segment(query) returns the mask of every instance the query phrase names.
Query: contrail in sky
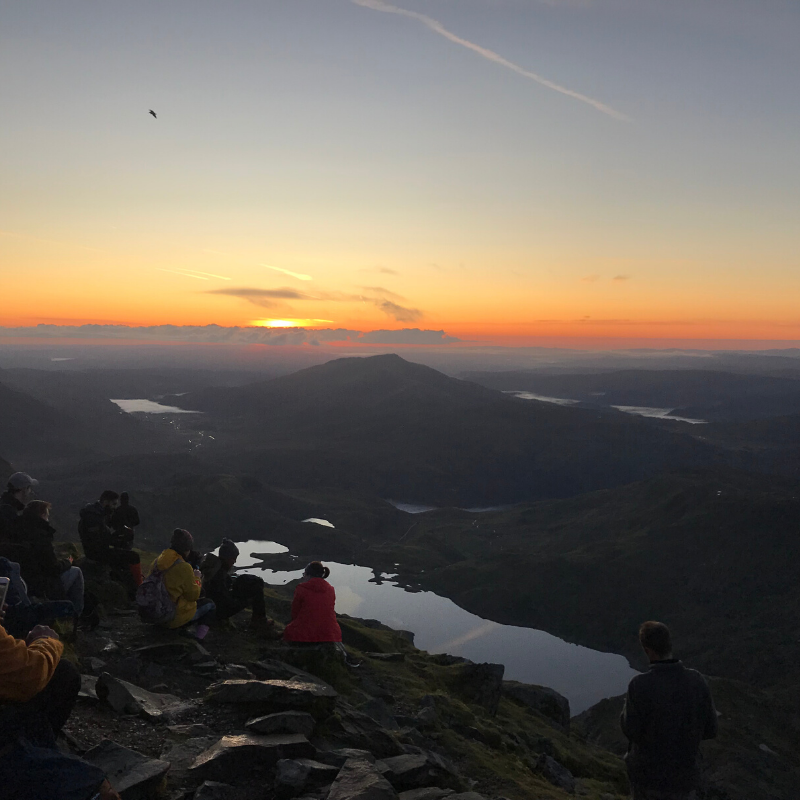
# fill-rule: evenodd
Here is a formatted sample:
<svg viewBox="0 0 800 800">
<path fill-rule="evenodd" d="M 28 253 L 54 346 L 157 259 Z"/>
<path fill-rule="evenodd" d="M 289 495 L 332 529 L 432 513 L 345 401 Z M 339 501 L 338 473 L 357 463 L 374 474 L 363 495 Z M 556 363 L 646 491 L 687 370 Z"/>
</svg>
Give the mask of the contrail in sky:
<svg viewBox="0 0 800 800">
<path fill-rule="evenodd" d="M 471 50 L 481 56 L 518 74 L 550 89 L 592 106 L 597 110 L 619 120 L 630 121 L 629 117 L 601 102 L 588 96 L 560 85 L 526 69 L 504 58 L 495 52 L 460 37 L 448 30 L 438 21 L 424 14 L 414 11 L 403 9 L 380 0 L 351 0 L 354 4 L 377 11 L 404 16 L 418 21 L 434 32 L 454 43 Z"/>
<path fill-rule="evenodd" d="M 261 266 L 283 273 L 300 280 L 307 281 L 312 280 L 312 276 L 306 274 L 298 273 L 293 272 L 289 270 L 265 264 L 261 264 Z"/>
</svg>

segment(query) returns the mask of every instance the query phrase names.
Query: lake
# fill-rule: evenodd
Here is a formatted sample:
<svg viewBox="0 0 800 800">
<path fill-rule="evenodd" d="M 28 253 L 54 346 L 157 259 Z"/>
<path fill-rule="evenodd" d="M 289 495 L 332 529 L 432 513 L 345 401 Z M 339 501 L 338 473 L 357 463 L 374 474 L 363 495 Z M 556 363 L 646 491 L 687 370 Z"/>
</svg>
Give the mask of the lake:
<svg viewBox="0 0 800 800">
<path fill-rule="evenodd" d="M 194 411 L 172 406 L 165 405 L 146 399 L 111 399 L 110 401 L 115 404 L 127 413 L 172 414 L 196 414 L 201 412 Z"/>
<path fill-rule="evenodd" d="M 600 652 L 566 642 L 544 631 L 507 625 L 485 620 L 464 610 L 448 599 L 431 592 L 409 592 L 395 584 L 393 575 L 377 575 L 369 568 L 330 562 L 325 562 L 332 572 L 329 581 L 337 591 L 337 612 L 358 617 L 376 619 L 392 628 L 413 631 L 417 647 L 432 653 L 450 653 L 478 662 L 504 663 L 506 669 L 505 678 L 552 687 L 569 699 L 572 713 L 577 714 L 604 698 L 623 694 L 631 677 L 636 674 L 623 656 Z M 241 554 L 237 562 L 241 567 L 262 563 L 251 554 L 286 553 L 289 549 L 274 542 L 253 540 L 237 543 Z M 262 576 L 267 583 L 282 585 L 301 576 L 305 564 L 298 561 L 297 571 L 275 571 L 258 567 L 241 570 Z"/>
</svg>

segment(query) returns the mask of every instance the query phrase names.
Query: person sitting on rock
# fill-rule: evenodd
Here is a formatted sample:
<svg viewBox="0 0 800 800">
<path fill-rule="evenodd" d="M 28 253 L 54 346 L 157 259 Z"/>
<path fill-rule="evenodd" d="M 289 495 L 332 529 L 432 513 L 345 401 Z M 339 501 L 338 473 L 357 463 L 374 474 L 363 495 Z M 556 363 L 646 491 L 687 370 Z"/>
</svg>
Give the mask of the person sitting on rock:
<svg viewBox="0 0 800 800">
<path fill-rule="evenodd" d="M 76 757 L 62 754 L 56 747 L 56 738 L 62 730 L 76 703 L 81 684 L 80 674 L 68 661 L 60 659 L 64 648 L 54 630 L 44 626 L 36 626 L 24 641 L 16 639 L 8 634 L 3 626 L 5 612 L 0 610 L 0 796 L 9 800 L 27 800 L 46 797 L 58 800 L 83 796 L 103 800 L 120 800 L 102 770 Z"/>
<path fill-rule="evenodd" d="M 231 572 L 239 555 L 239 549 L 233 541 L 224 538 L 218 550 L 218 555 L 211 553 L 205 554 L 200 567 L 203 577 L 204 595 L 214 601 L 217 619 L 227 619 L 247 608 L 253 609 L 249 627 L 259 632 L 268 632 L 274 629 L 274 621 L 267 618 L 264 595 L 264 582 L 261 577 L 254 575 L 232 576 Z"/>
<path fill-rule="evenodd" d="M 330 570 L 318 561 L 312 561 L 305 569 L 303 578 L 295 590 L 291 611 L 292 621 L 286 626 L 283 637 L 287 642 L 302 643 L 333 643 L 342 641 L 342 632 L 335 615 L 335 590 L 326 580 L 330 574 Z"/>
<path fill-rule="evenodd" d="M 25 506 L 12 536 L 21 547 L 20 558 L 21 574 L 27 585 L 28 594 L 41 599 L 58 600 L 67 600 L 71 602 L 77 615 L 82 615 L 84 608 L 84 577 L 80 568 L 73 566 L 71 557 L 59 559 L 56 555 L 53 544 L 55 530 L 49 522 L 51 507 L 51 503 L 34 499 Z"/>
<path fill-rule="evenodd" d="M 694 800 L 700 777 L 698 757 L 701 740 L 714 738 L 717 733 L 717 715 L 707 682 L 699 672 L 687 668 L 673 656 L 670 632 L 663 623 L 650 621 L 642 624 L 639 631 L 639 641 L 650 663 L 649 671 L 634 677 L 630 682 L 621 718 L 622 731 L 629 741 L 629 748 L 625 759 L 631 783 L 633 800 Z"/>
<path fill-rule="evenodd" d="M 10 541 L 19 518 L 25 506 L 33 497 L 33 491 L 38 485 L 38 481 L 32 478 L 27 473 L 17 472 L 9 477 L 6 490 L 0 497 L 0 542 Z"/>
<path fill-rule="evenodd" d="M 187 530 L 176 528 L 173 532 L 169 548 L 163 551 L 152 565 L 151 570 L 156 569 L 163 575 L 164 583 L 176 609 L 173 619 L 165 625 L 171 629 L 185 628 L 190 635 L 199 640 L 204 639 L 208 632 L 210 622 L 215 610 L 214 601 L 208 598 L 200 599 L 202 589 L 201 572 L 193 568 L 187 560 L 193 548 L 193 537 Z"/>
<path fill-rule="evenodd" d="M 142 574 L 139 554 L 130 549 L 131 541 L 117 535 L 110 526 L 110 518 L 119 503 L 119 494 L 111 490 L 104 490 L 98 501 L 86 505 L 80 512 L 79 533 L 86 557 L 92 560 L 109 566 L 113 569 L 123 571 L 128 570 L 131 577 L 126 583 L 132 581 L 133 585 L 131 594 L 135 593 L 135 589 L 142 583 Z"/>
</svg>

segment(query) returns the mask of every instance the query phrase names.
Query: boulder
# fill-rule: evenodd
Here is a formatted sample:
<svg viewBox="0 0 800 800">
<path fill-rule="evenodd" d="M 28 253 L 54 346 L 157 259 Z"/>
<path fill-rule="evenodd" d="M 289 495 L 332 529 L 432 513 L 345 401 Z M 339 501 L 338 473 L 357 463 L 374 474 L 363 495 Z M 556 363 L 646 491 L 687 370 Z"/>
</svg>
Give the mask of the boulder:
<svg viewBox="0 0 800 800">
<path fill-rule="evenodd" d="M 297 734 L 267 736 L 245 735 L 225 736 L 204 752 L 199 755 L 189 769 L 190 773 L 199 777 L 223 781 L 238 782 L 243 776 L 250 777 L 252 773 L 271 769 L 280 759 L 291 758 L 313 758 L 317 751 L 304 736 Z"/>
<path fill-rule="evenodd" d="M 569 729 L 570 717 L 570 708 L 568 699 L 554 690 L 546 687 L 505 680 L 502 684 L 502 690 L 503 694 L 513 699 L 519 703 L 543 715 L 565 729 Z"/>
<path fill-rule="evenodd" d="M 403 791 L 434 786 L 448 789 L 459 790 L 464 788 L 464 782 L 452 764 L 438 754 L 428 751 L 422 751 L 418 753 L 406 754 L 386 759 L 376 763 L 376 768 L 383 774 L 396 790 Z"/>
<path fill-rule="evenodd" d="M 501 695 L 504 670 L 504 666 L 500 664 L 467 662 L 467 663 L 453 665 L 450 681 L 454 689 L 466 699 L 483 707 L 492 715 L 496 715 Z"/>
<path fill-rule="evenodd" d="M 243 680 L 233 679 L 212 684 L 208 690 L 208 700 L 215 703 L 245 705 L 254 710 L 270 712 L 285 710 L 297 710 L 306 711 L 318 718 L 324 718 L 330 715 L 333 711 L 337 694 L 333 688 L 322 684 L 296 680 Z"/>
<path fill-rule="evenodd" d="M 399 794 L 399 800 L 441 800 L 454 794 L 452 789 L 445 789 L 438 787 L 425 787 L 416 789 L 404 791 Z"/>
<path fill-rule="evenodd" d="M 150 692 L 125 681 L 115 678 L 108 673 L 102 673 L 95 686 L 97 696 L 102 701 L 106 703 L 119 713 L 138 714 L 152 721 L 161 722 L 168 722 L 193 707 L 191 702 L 183 701 L 170 694 L 159 694 Z"/>
<path fill-rule="evenodd" d="M 536 769 L 546 779 L 552 784 L 571 794 L 575 794 L 576 784 L 576 780 L 570 771 L 549 755 L 541 754 L 536 764 Z"/>
<path fill-rule="evenodd" d="M 170 767 L 169 762 L 150 758 L 133 750 L 121 746 L 109 740 L 105 740 L 83 755 L 83 759 L 104 771 L 108 779 L 124 800 L 145 800 L 154 796 Z"/>
<path fill-rule="evenodd" d="M 399 730 L 400 726 L 395 718 L 391 713 L 385 701 L 379 698 L 371 698 L 367 701 L 359 706 L 359 711 L 370 717 L 385 729 L 392 731 Z"/>
<path fill-rule="evenodd" d="M 264 659 L 259 661 L 249 663 L 248 666 L 253 673 L 261 680 L 299 680 L 303 682 L 318 683 L 324 686 L 331 688 L 329 684 L 315 675 L 300 668 L 276 659 Z"/>
<path fill-rule="evenodd" d="M 330 785 L 339 772 L 340 768 L 309 759 L 281 759 L 276 765 L 274 789 L 277 798 L 286 798 L 295 797 L 308 790 Z"/>
<path fill-rule="evenodd" d="M 193 796 L 193 800 L 235 800 L 237 793 L 235 787 L 229 784 L 213 781 L 205 781 L 195 792 Z"/>
<path fill-rule="evenodd" d="M 94 657 L 87 657 L 79 659 L 83 669 L 90 673 L 95 674 L 99 673 L 106 667 L 106 662 L 101 659 Z"/>
<path fill-rule="evenodd" d="M 246 728 L 253 732 L 261 734 L 288 733 L 298 733 L 310 738 L 316 723 L 314 717 L 306 712 L 294 711 L 285 711 L 254 718 L 249 720 L 246 724 Z"/>
<path fill-rule="evenodd" d="M 341 769 L 329 792 L 327 800 L 396 800 L 397 794 L 391 785 L 380 773 L 373 764 L 361 759 L 349 759 Z"/>
</svg>

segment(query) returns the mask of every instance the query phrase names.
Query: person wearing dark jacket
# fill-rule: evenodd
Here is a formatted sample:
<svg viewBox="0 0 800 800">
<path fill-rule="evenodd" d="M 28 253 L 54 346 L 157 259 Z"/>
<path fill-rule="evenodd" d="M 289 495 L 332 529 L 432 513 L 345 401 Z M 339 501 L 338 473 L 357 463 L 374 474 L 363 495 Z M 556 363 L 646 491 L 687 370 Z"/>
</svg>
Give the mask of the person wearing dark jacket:
<svg viewBox="0 0 800 800">
<path fill-rule="evenodd" d="M 91 560 L 108 565 L 117 570 L 129 570 L 135 588 L 141 585 L 143 578 L 141 569 L 140 556 L 115 534 L 110 525 L 110 518 L 119 503 L 119 496 L 115 491 L 105 490 L 97 502 L 88 504 L 80 512 L 79 532 L 85 555 Z"/>
<path fill-rule="evenodd" d="M 639 639 L 650 663 L 649 671 L 633 678 L 629 685 L 621 718 L 622 731 L 629 741 L 629 748 L 625 759 L 631 783 L 633 800 L 693 800 L 700 779 L 699 758 L 700 741 L 714 738 L 717 733 L 717 714 L 707 682 L 699 672 L 687 668 L 678 660 L 673 658 L 670 631 L 660 622 L 649 621 L 640 626 Z"/>
<path fill-rule="evenodd" d="M 234 542 L 226 538 L 222 542 L 218 550 L 218 556 L 211 553 L 205 555 L 201 564 L 204 594 L 215 602 L 217 619 L 227 619 L 248 607 L 253 610 L 250 625 L 251 629 L 264 632 L 274 629 L 274 621 L 267 619 L 264 596 L 264 580 L 256 575 L 232 576 L 232 572 L 240 551 Z"/>
<path fill-rule="evenodd" d="M 130 545 L 133 541 L 134 535 L 134 530 L 140 523 L 140 517 L 137 509 L 129 503 L 129 496 L 127 492 L 122 492 L 119 497 L 119 505 L 112 513 L 110 519 L 110 526 L 119 538 L 119 542 L 126 542 Z"/>
<path fill-rule="evenodd" d="M 38 481 L 32 478 L 27 473 L 17 472 L 9 477 L 6 490 L 0 497 L 0 541 L 8 541 L 26 504 L 33 498 L 33 491 L 38 485 Z"/>
<path fill-rule="evenodd" d="M 53 544 L 55 530 L 49 523 L 51 504 L 45 501 L 35 500 L 27 504 L 18 521 L 14 535 L 15 541 L 20 547 L 20 560 L 21 574 L 27 585 L 29 594 L 41 599 L 58 600 L 66 599 L 71 602 L 77 615 L 82 615 L 84 607 L 84 580 L 82 571 L 72 564 L 72 558 L 59 559 L 56 555 Z"/>
<path fill-rule="evenodd" d="M 335 614 L 335 589 L 325 580 L 330 574 L 330 570 L 318 561 L 313 561 L 305 568 L 303 580 L 296 587 L 291 610 L 292 621 L 286 626 L 283 637 L 285 641 L 303 643 L 342 642 L 342 633 Z"/>
</svg>

